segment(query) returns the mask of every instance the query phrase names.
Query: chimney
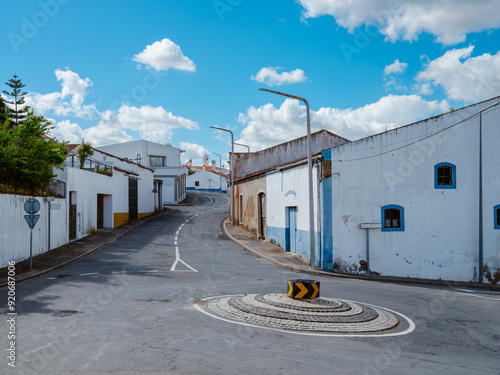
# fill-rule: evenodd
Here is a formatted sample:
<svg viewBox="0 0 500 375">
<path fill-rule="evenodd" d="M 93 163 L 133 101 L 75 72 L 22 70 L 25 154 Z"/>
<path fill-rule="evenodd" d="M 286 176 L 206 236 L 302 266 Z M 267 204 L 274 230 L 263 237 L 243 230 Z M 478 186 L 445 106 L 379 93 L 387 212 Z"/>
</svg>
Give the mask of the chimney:
<svg viewBox="0 0 500 375">
<path fill-rule="evenodd" d="M 212 169 L 215 170 L 216 170 L 216 161 L 214 160 L 212 160 Z"/>
<path fill-rule="evenodd" d="M 188 163 L 186 163 L 190 166 L 192 166 L 192 159 L 189 159 Z"/>
</svg>

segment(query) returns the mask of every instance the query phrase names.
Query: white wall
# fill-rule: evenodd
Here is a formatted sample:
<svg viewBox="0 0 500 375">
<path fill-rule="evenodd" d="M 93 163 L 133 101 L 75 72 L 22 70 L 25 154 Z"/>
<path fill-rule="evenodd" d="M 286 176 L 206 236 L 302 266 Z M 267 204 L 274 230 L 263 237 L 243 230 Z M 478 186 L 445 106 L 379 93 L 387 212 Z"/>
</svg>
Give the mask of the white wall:
<svg viewBox="0 0 500 375">
<path fill-rule="evenodd" d="M 183 182 L 187 173 L 187 168 L 180 166 L 180 149 L 171 146 L 143 140 L 122 143 L 99 147 L 101 151 L 115 155 L 121 158 L 136 159 L 139 153 L 142 159 L 139 163 L 154 170 L 154 178 L 163 180 L 163 188 L 162 195 L 164 204 L 174 204 L 183 200 L 186 196 L 184 183 L 177 186 L 177 179 L 181 179 Z M 150 156 L 162 156 L 166 157 L 166 165 L 162 167 L 150 166 Z"/>
<path fill-rule="evenodd" d="M 309 201 L 308 168 L 307 163 L 293 168 L 276 172 L 268 173 L 266 177 L 266 203 L 267 213 L 266 217 L 267 231 L 267 240 L 285 248 L 286 236 L 285 229 L 289 227 L 287 209 L 287 207 L 297 207 L 297 231 L 298 249 L 297 253 L 305 259 L 309 260 Z M 315 240 L 317 250 L 317 244 L 318 220 L 318 210 L 317 187 L 318 182 L 317 173 L 317 168 L 313 166 L 313 197 Z M 320 251 L 316 251 L 317 256 Z"/>
<path fill-rule="evenodd" d="M 219 191 L 220 187 L 220 183 L 221 177 L 217 174 L 204 170 L 200 170 L 193 174 L 187 176 L 186 184 L 188 190 L 202 190 Z M 227 180 L 222 176 L 222 190 L 226 192 L 227 186 Z M 199 182 L 199 187 L 194 183 Z"/>
<path fill-rule="evenodd" d="M 24 218 L 25 213 L 24 206 L 25 202 L 32 197 L 15 195 L 0 194 L 0 242 L 0 268 L 6 267 L 9 261 L 14 261 L 18 262 L 29 258 L 30 252 L 30 229 Z M 67 243 L 68 235 L 67 212 L 67 199 L 56 199 L 51 203 L 50 222 L 50 250 Z M 41 208 L 39 212 L 40 218 L 33 230 L 33 244 L 32 251 L 34 256 L 47 252 L 49 247 L 48 241 L 49 235 L 49 214 L 48 210 L 49 204 L 43 197 L 34 197 L 40 202 Z"/>
<path fill-rule="evenodd" d="M 360 266 L 359 261 L 367 259 L 366 232 L 360 228 L 360 223 L 381 223 L 381 206 L 392 204 L 404 206 L 405 231 L 401 232 L 385 232 L 378 229 L 370 230 L 370 270 L 381 274 L 406 277 L 470 281 L 477 280 L 478 266 L 478 207 L 479 185 L 478 165 L 479 143 L 478 130 L 479 118 L 475 117 L 432 137 L 425 139 L 429 135 L 466 119 L 492 103 L 486 102 L 414 124 L 332 149 L 332 174 L 333 248 L 334 268 L 341 271 L 356 272 Z M 493 230 L 493 206 L 500 203 L 500 181 L 496 159 L 497 143 L 500 138 L 500 128 L 497 123 L 498 111 L 483 115 L 484 211 L 485 264 L 499 268 L 500 230 Z M 457 189 L 436 189 L 434 185 L 434 166 L 442 161 L 456 165 Z"/>
</svg>

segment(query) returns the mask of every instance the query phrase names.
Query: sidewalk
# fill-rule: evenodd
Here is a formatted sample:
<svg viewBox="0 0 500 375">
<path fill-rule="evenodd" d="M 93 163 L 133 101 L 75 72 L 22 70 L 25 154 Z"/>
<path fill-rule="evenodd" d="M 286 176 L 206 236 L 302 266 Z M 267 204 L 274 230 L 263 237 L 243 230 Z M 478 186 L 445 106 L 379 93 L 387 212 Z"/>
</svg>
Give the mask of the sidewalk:
<svg viewBox="0 0 500 375">
<path fill-rule="evenodd" d="M 368 280 L 382 282 L 404 283 L 430 285 L 458 287 L 486 289 L 500 291 L 500 285 L 486 284 L 480 284 L 473 282 L 459 282 L 439 280 L 420 279 L 396 277 L 348 274 L 333 272 L 328 272 L 317 269 L 310 269 L 308 262 L 297 255 L 289 252 L 286 252 L 280 247 L 263 240 L 257 239 L 254 234 L 245 230 L 239 226 L 234 226 L 230 224 L 229 217 L 222 224 L 224 233 L 234 242 L 240 245 L 250 252 L 274 264 L 295 272 L 334 277 Z"/>
</svg>

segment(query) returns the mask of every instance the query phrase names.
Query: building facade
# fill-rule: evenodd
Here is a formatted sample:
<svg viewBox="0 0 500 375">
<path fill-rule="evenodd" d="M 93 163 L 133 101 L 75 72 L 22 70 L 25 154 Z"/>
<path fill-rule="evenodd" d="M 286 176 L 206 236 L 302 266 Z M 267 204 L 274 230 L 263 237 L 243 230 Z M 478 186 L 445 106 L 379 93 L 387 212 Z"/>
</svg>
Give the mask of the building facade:
<svg viewBox="0 0 500 375">
<path fill-rule="evenodd" d="M 500 276 L 500 174 L 496 160 L 496 143 L 500 136 L 500 127 L 497 120 L 500 110 L 500 98 L 494 98 L 486 101 L 353 142 L 344 142 L 315 151 L 313 173 L 315 263 L 317 267 L 327 271 L 454 281 L 481 281 L 487 283 L 499 283 Z M 267 240 L 308 259 L 309 255 L 309 209 L 308 168 L 304 159 L 273 166 L 271 157 L 277 150 L 260 151 L 269 155 L 268 162 L 251 162 L 252 154 L 245 156 L 237 154 L 235 196 L 235 221 Z M 262 220 L 257 207 L 265 207 L 265 232 L 261 230 Z M 267 203 L 256 205 L 259 196 L 265 196 Z"/>
<path fill-rule="evenodd" d="M 180 155 L 182 151 L 178 148 L 145 140 L 138 140 L 129 142 L 122 143 L 98 147 L 99 150 L 115 155 L 125 159 L 131 160 L 154 170 L 154 178 L 161 181 L 162 185 L 162 195 L 164 204 L 177 204 L 186 198 L 186 188 L 187 168 L 181 166 L 180 159 Z"/>
</svg>

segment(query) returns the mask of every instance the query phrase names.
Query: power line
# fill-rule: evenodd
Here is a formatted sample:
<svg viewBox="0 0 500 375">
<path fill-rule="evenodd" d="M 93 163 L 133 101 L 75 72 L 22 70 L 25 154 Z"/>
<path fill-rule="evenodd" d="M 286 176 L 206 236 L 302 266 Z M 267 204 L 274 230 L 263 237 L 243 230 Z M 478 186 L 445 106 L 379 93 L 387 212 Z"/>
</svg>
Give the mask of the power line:
<svg viewBox="0 0 500 375">
<path fill-rule="evenodd" d="M 423 141 L 436 135 L 446 131 L 467 121 L 477 116 L 481 113 L 498 105 L 500 102 L 497 102 L 489 107 L 478 112 L 454 124 L 435 132 L 415 141 L 399 147 L 383 152 L 378 154 L 360 158 L 345 160 L 334 160 L 331 162 L 348 162 L 364 160 L 380 156 L 389 153 L 394 152 L 412 145 Z"/>
</svg>

